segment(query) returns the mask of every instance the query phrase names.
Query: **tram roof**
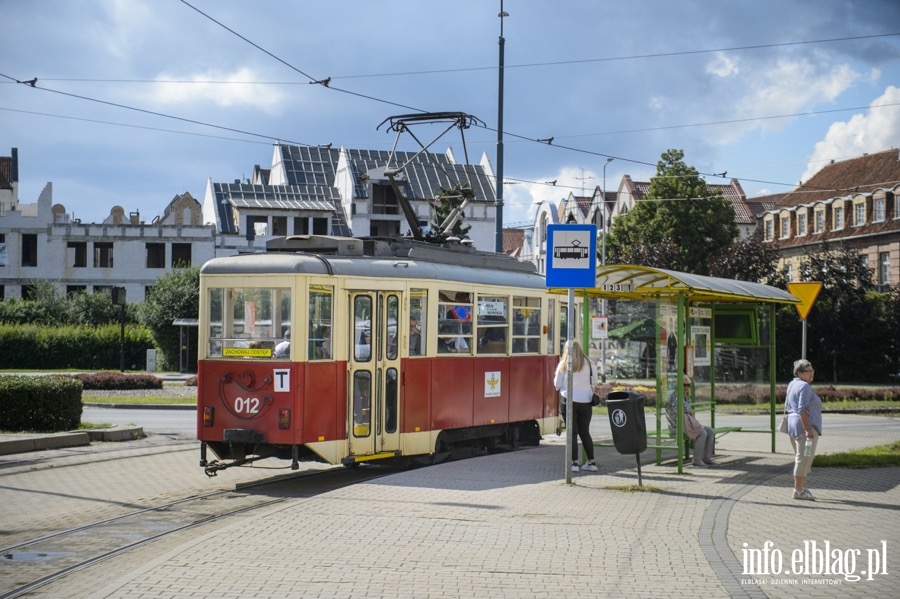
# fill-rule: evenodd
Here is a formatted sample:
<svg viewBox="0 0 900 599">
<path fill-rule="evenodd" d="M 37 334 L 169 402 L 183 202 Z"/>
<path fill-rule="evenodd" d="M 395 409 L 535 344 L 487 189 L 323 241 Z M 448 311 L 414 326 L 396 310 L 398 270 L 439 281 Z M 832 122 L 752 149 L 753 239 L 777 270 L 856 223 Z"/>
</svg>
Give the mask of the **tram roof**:
<svg viewBox="0 0 900 599">
<path fill-rule="evenodd" d="M 598 267 L 596 271 L 596 288 L 578 288 L 579 295 L 586 294 L 609 299 L 626 299 L 646 301 L 662 298 L 677 298 L 681 293 L 688 301 L 727 302 L 744 302 L 798 304 L 802 301 L 787 291 L 764 284 L 687 273 L 635 265 L 607 265 Z M 550 293 L 567 293 L 569 289 L 551 288 Z"/>
<path fill-rule="evenodd" d="M 298 274 L 396 279 L 429 280 L 546 290 L 544 277 L 534 272 L 530 266 L 503 255 L 462 248 L 456 251 L 405 240 L 399 242 L 368 239 L 323 237 L 313 238 L 301 240 L 315 247 L 315 251 L 272 251 L 216 258 L 205 263 L 201 269 L 201 275 L 265 275 Z M 280 243 L 272 247 L 286 247 Z"/>
</svg>

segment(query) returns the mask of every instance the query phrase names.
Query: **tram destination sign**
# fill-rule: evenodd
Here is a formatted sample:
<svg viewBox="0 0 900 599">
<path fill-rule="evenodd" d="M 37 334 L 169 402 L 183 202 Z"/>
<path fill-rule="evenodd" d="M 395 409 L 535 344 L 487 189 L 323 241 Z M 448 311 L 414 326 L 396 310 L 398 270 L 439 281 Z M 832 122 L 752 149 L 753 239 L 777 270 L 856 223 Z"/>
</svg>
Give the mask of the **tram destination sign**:
<svg viewBox="0 0 900 599">
<path fill-rule="evenodd" d="M 574 225 L 549 225 L 547 229 L 547 254 L 546 283 L 547 287 L 575 288 L 594 288 L 596 284 L 596 272 L 597 252 L 596 248 L 597 230 L 596 225 Z"/>
</svg>

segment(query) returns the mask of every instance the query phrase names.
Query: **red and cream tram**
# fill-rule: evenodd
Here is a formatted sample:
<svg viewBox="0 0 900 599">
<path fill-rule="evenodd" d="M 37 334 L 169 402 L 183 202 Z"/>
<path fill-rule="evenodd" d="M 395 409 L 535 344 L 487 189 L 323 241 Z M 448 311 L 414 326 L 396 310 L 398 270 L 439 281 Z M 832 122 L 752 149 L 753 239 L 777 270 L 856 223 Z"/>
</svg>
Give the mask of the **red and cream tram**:
<svg viewBox="0 0 900 599">
<path fill-rule="evenodd" d="M 221 469 L 269 457 L 290 459 L 295 469 L 302 460 L 351 465 L 374 460 L 404 458 L 433 463 L 457 450 L 472 451 L 539 443 L 542 435 L 558 429 L 558 402 L 552 382 L 557 360 L 558 302 L 545 292 L 545 280 L 527 264 L 459 244 L 438 246 L 420 240 L 305 236 L 272 240 L 266 252 L 213 259 L 203 266 L 200 277 L 199 379 L 197 436 L 201 443 L 201 464 L 210 475 Z"/>
</svg>

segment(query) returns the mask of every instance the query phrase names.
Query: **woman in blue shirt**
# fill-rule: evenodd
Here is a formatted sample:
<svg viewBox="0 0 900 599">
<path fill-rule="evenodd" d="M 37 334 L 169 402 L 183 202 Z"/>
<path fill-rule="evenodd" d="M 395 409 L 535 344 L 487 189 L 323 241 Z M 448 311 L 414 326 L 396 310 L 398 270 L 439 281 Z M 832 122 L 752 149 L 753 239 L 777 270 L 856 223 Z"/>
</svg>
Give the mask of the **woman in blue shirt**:
<svg viewBox="0 0 900 599">
<path fill-rule="evenodd" d="M 793 499 L 810 500 L 815 499 L 806 486 L 806 479 L 810 471 L 816 450 L 818 438 L 822 433 L 822 402 L 818 395 L 811 389 L 811 383 L 814 377 L 814 369 L 809 361 L 803 359 L 795 361 L 793 370 L 794 378 L 787 386 L 785 410 L 788 416 L 788 432 L 795 457 Z M 812 445 L 809 455 L 805 454 L 806 439 L 811 439 Z"/>
</svg>

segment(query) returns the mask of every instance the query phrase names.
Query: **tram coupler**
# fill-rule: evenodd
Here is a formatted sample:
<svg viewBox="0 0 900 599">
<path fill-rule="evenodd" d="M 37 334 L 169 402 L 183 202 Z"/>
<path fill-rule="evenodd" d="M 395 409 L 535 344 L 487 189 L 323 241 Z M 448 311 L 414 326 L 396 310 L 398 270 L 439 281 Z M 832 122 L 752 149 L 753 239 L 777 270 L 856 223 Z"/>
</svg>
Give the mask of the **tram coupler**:
<svg viewBox="0 0 900 599">
<path fill-rule="evenodd" d="M 263 457 L 257 456 L 258 457 L 240 459 L 229 462 L 221 462 L 215 461 L 211 462 L 205 467 L 204 472 L 208 477 L 212 477 L 216 476 L 218 471 L 227 469 L 228 468 L 236 466 L 242 466 L 246 464 L 251 464 Z"/>
</svg>

